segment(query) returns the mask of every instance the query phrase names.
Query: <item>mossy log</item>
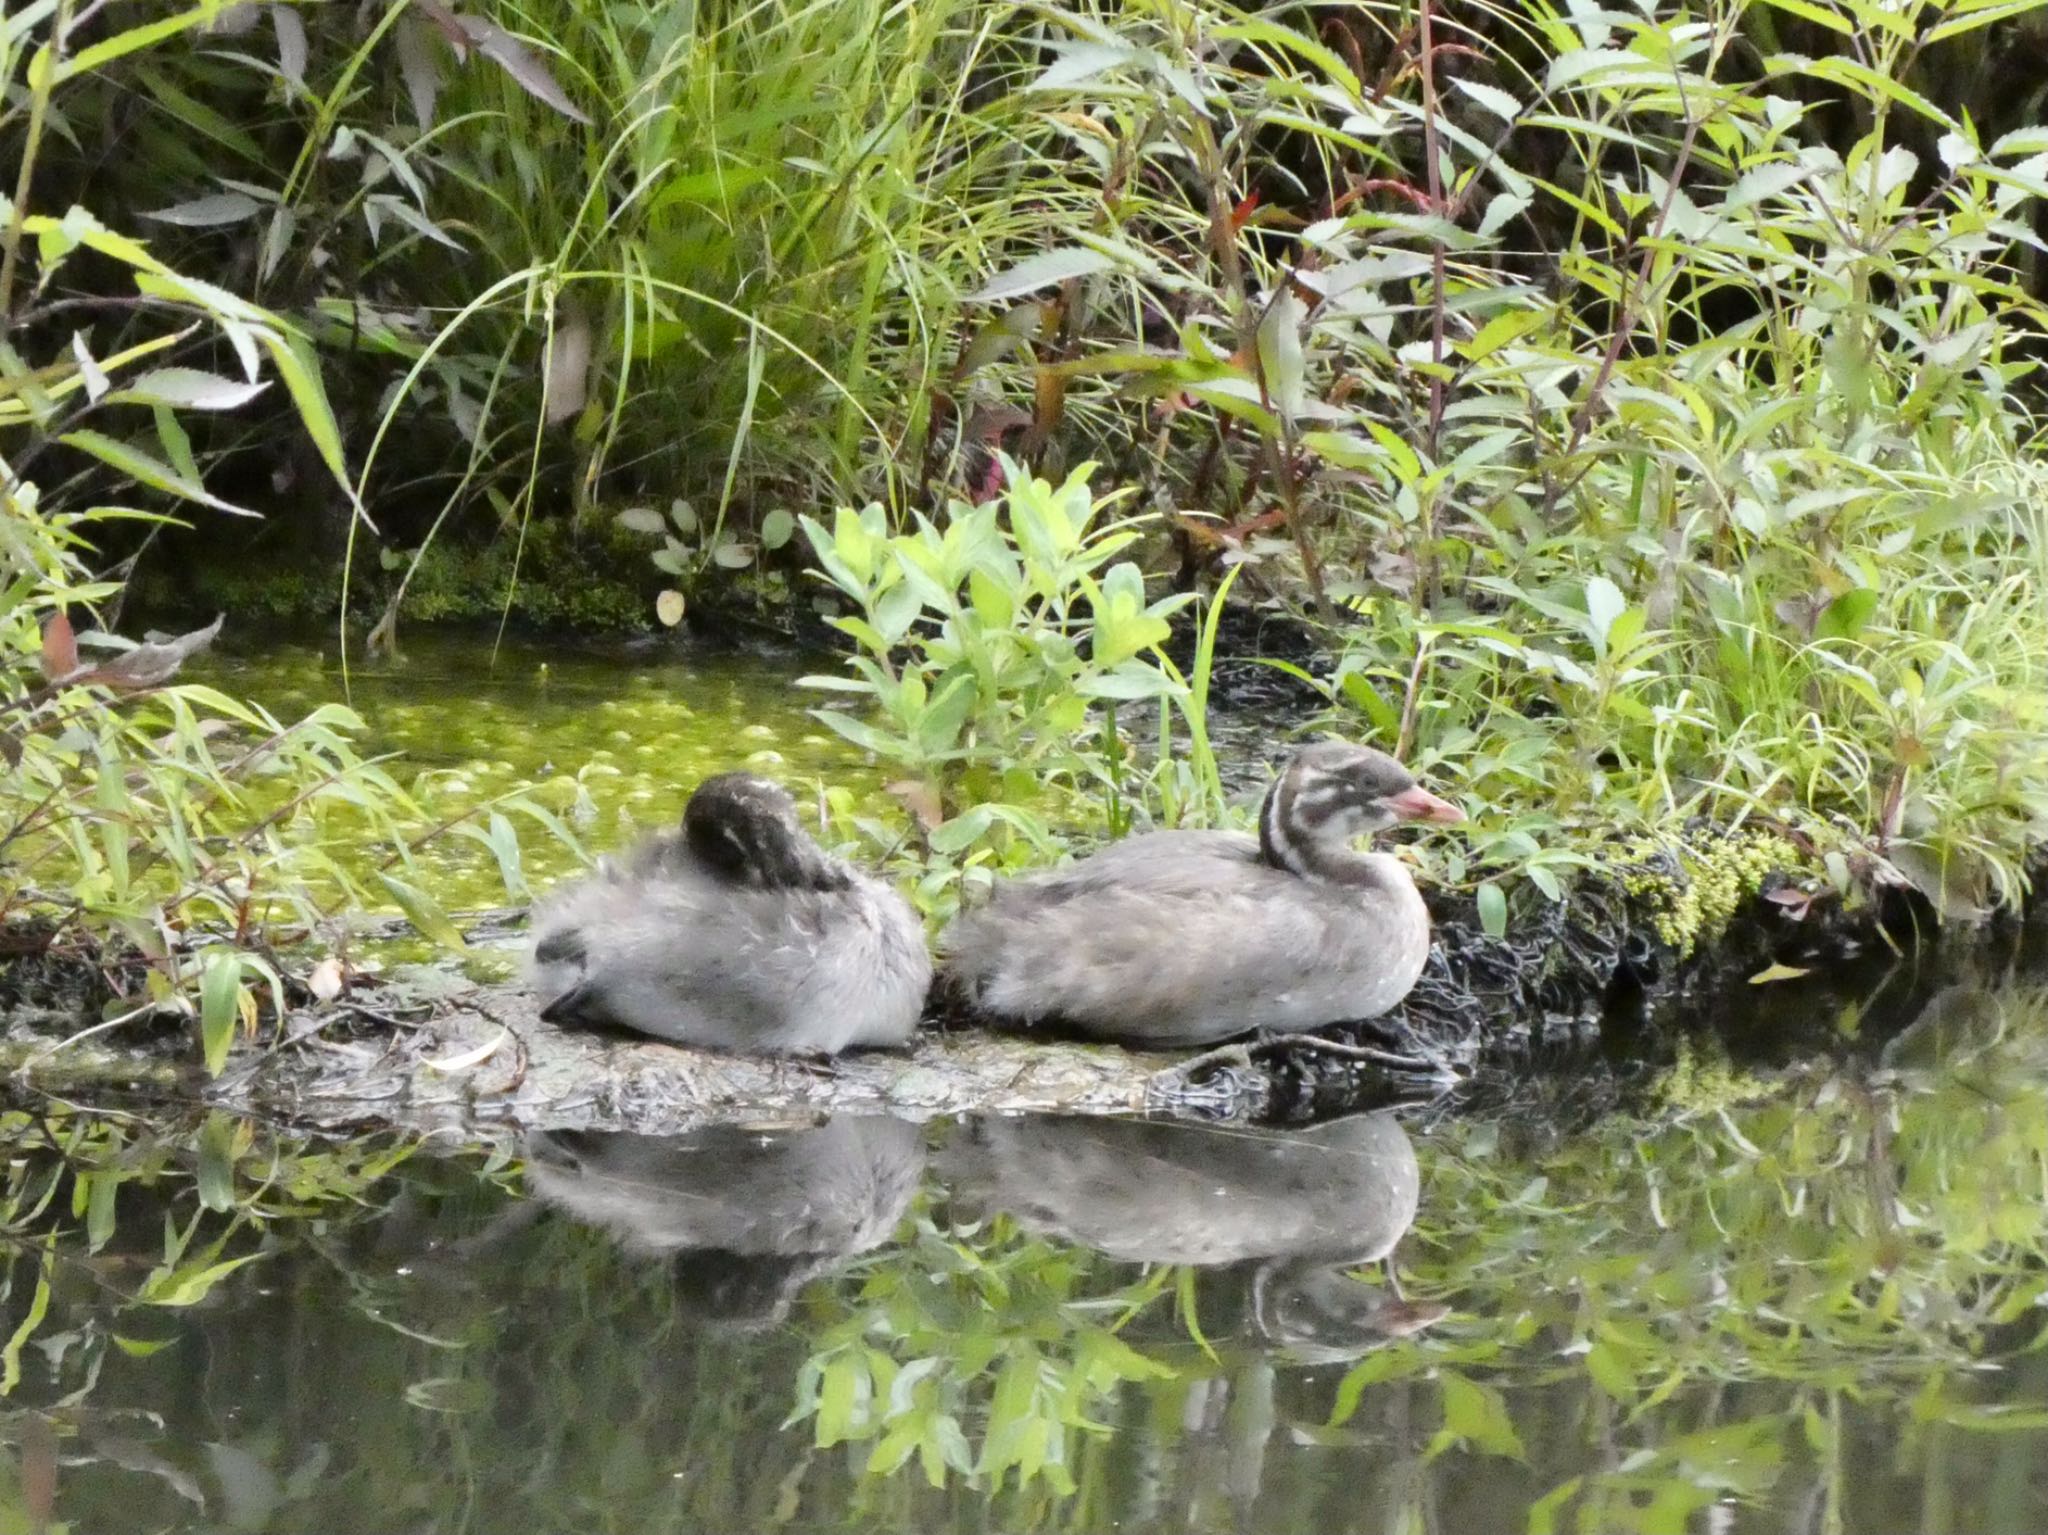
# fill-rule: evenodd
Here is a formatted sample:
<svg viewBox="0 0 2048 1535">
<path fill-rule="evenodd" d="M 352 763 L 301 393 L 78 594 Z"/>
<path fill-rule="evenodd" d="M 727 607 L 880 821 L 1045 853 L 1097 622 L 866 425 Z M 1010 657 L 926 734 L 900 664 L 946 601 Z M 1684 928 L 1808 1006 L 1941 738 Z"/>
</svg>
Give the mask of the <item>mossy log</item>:
<svg viewBox="0 0 2048 1535">
<path fill-rule="evenodd" d="M 564 1030 L 538 1018 L 532 997 L 512 985 L 457 987 L 429 1002 L 374 992 L 293 1014 L 279 1042 L 238 1054 L 222 1078 L 204 1090 L 208 1101 L 310 1126 L 345 1130 L 379 1122 L 424 1131 L 473 1131 L 492 1126 L 617 1129 L 661 1133 L 768 1112 L 862 1110 L 917 1117 L 968 1112 L 1166 1112 L 1228 1118 L 1254 1115 L 1264 1106 L 1266 1075 L 1255 1062 L 1183 1075 L 1172 1058 L 1103 1047 L 956 1029 L 926 1029 L 907 1052 L 858 1052 L 823 1062 L 723 1055 L 625 1036 Z"/>
<path fill-rule="evenodd" d="M 1207 1119 L 1299 1120 L 1439 1091 L 1462 1076 L 1483 1099 L 1487 1079 L 1512 1081 L 1551 1069 L 1578 1070 L 1601 1031 L 1628 1030 L 1632 1043 L 1607 1058 L 1647 1061 L 1685 1031 L 1741 1032 L 1759 994 L 1745 981 L 1767 964 L 1795 965 L 1820 977 L 1854 968 L 1858 954 L 1888 956 L 1931 934 L 1931 914 L 1905 892 L 1858 906 L 1772 898 L 1796 877 L 1749 868 L 1712 929 L 1673 930 L 1672 920 L 1726 841 L 1707 831 L 1698 849 L 1581 881 L 1563 900 L 1519 904 L 1505 937 L 1487 936 L 1470 896 L 1431 894 L 1437 937 L 1425 976 L 1405 1004 L 1377 1023 L 1331 1029 L 1320 1044 L 1255 1046 L 1239 1059 L 1198 1061 L 963 1028 L 928 1028 L 909 1051 L 854 1054 L 825 1063 L 722 1056 L 635 1038 L 564 1031 L 539 1020 L 532 997 L 513 984 L 480 984 L 429 966 L 324 1003 L 303 992 L 280 1027 L 236 1051 L 219 1081 L 206 1083 L 192 1056 L 190 1029 L 137 1024 L 53 1051 L 99 1009 L 25 962 L 0 987 L 12 1042 L 0 1041 L 0 1066 L 28 1085 L 65 1092 L 134 1089 L 342 1131 L 382 1125 L 465 1135 L 501 1128 L 616 1128 L 656 1133 L 757 1115 L 853 1109 L 911 1115 L 1037 1111 L 1166 1114 Z M 523 912 L 475 914 L 470 937 L 487 944 L 519 942 Z M 1427 1073 L 1389 1071 L 1389 1051 L 1429 1061 Z"/>
</svg>

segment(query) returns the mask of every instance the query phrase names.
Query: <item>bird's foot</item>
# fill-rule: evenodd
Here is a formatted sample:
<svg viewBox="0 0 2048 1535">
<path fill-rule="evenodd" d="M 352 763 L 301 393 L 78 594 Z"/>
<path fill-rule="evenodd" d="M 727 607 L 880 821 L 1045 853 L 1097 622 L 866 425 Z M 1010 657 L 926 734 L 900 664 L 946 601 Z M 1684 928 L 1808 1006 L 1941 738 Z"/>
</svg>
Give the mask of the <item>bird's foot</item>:
<svg viewBox="0 0 2048 1535">
<path fill-rule="evenodd" d="M 1294 1049 L 1306 1050 L 1347 1059 L 1366 1061 L 1398 1071 L 1435 1076 L 1444 1075 L 1446 1070 L 1441 1063 L 1426 1056 L 1407 1054 L 1377 1046 L 1338 1041 L 1314 1033 L 1261 1031 L 1252 1047 L 1254 1054 L 1265 1055 Z"/>
<path fill-rule="evenodd" d="M 1199 1072 L 1225 1066 L 1232 1066 L 1249 1071 L 1253 1065 L 1253 1048 L 1244 1042 L 1236 1042 L 1213 1049 L 1181 1062 L 1171 1069 L 1184 1079 L 1190 1079 Z"/>
</svg>

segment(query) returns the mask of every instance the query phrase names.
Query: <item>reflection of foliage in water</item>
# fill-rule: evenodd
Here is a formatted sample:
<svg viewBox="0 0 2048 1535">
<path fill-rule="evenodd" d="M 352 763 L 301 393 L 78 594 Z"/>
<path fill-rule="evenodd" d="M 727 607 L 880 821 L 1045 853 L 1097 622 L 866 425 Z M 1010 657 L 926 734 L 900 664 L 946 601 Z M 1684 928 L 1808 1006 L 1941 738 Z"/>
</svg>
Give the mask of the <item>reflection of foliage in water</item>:
<svg viewBox="0 0 2048 1535">
<path fill-rule="evenodd" d="M 1126 1383 L 1177 1377 L 1177 1370 L 1132 1348 L 1118 1334 L 1134 1317 L 1172 1289 L 1165 1268 L 1137 1282 L 1103 1285 L 1096 1255 L 1025 1235 L 1004 1219 L 948 1230 L 921 1215 L 909 1243 L 875 1264 L 859 1288 L 836 1293 L 815 1312 L 822 1325 L 798 1380 L 793 1420 L 811 1419 L 817 1446 L 871 1442 L 864 1473 L 887 1474 L 915 1460 L 930 1485 L 942 1487 L 953 1473 L 999 1488 L 1013 1470 L 1023 1489 L 1041 1477 L 1062 1494 L 1074 1492 L 1072 1439 L 1079 1433 L 1103 1430 L 1093 1417 L 1111 1393 Z M 977 1420 L 983 1425 L 978 1447 L 969 1440 Z"/>
<path fill-rule="evenodd" d="M 1806 1072 L 1752 1105 L 1683 1103 L 1651 1123 L 1618 1118 L 1540 1149 L 1518 1145 L 1507 1124 L 1455 1125 L 1442 1140 L 1406 1264 L 1418 1287 L 1456 1301 L 1474 1322 L 1362 1362 L 1343 1382 L 1329 1422 L 1342 1426 L 1377 1383 L 1429 1367 L 1482 1368 L 1523 1396 L 1564 1383 L 1584 1395 L 1607 1440 L 1607 1466 L 1552 1488 L 1546 1521 L 1573 1504 L 1578 1528 L 1661 1529 L 1724 1496 L 1760 1496 L 1773 1489 L 1798 1441 L 1816 1464 L 1811 1494 L 1839 1514 L 1847 1499 L 1844 1409 L 1885 1409 L 1917 1427 L 2018 1430 L 2048 1428 L 2038 1377 L 2026 1402 L 1985 1390 L 1984 1357 L 2032 1347 L 2048 1246 L 2048 1092 L 2048 997 L 2022 992 L 1997 1005 L 1979 993 L 1938 996 L 1883 1072 Z M 1491 1435 L 1447 1421 L 1446 1432 L 1501 1454 L 1525 1453 L 1506 1431 Z M 1932 1045 L 1946 1057 L 1939 1069 L 1913 1056 Z"/>
<path fill-rule="evenodd" d="M 1298 1364 L 1257 1342 L 1239 1273 L 1138 1268 L 1032 1234 L 1007 1215 L 969 1221 L 942 1189 L 922 1193 L 899 1241 L 808 1285 L 783 1325 L 740 1331 L 707 1322 L 671 1264 L 630 1255 L 603 1233 L 506 1198 L 491 1162 L 437 1160 L 392 1143 L 295 1142 L 213 1118 L 182 1139 L 148 1140 L 117 1119 L 12 1116 L 5 1234 L 11 1425 L 29 1405 L 50 1414 L 63 1450 L 59 1511 L 77 1527 L 203 1528 L 237 1499 L 258 1528 L 857 1528 L 878 1530 L 1139 1528 L 1684 1530 L 1721 1502 L 1733 1527 L 2032 1529 L 2030 1469 L 2048 1420 L 2048 1378 L 2033 1319 L 2048 1282 L 2048 1000 L 1950 993 L 1871 1070 L 1804 1073 L 1777 1087 L 1689 1074 L 1658 1111 L 1561 1132 L 1536 1116 L 1445 1124 L 1421 1139 L 1423 1211 L 1400 1256 L 1409 1291 L 1454 1303 L 1451 1319 L 1337 1365 Z"/>
</svg>

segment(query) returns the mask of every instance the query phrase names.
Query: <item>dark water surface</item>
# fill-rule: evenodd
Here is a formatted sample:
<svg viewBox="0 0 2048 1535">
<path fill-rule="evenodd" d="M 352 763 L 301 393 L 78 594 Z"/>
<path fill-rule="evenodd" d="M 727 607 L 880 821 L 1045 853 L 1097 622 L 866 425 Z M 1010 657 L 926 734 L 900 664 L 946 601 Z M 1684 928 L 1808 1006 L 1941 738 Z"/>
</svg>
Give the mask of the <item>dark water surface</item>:
<svg viewBox="0 0 2048 1535">
<path fill-rule="evenodd" d="M 1748 1035 L 1844 1036 L 1826 1061 L 1751 1077 L 1703 1051 L 1625 1098 L 1537 1080 L 1513 1111 L 1417 1109 L 1286 1133 L 1059 1120 L 770 1122 L 667 1142 L 545 1135 L 492 1147 L 319 1141 L 219 1117 L 172 1125 L 44 1103 L 1 1115 L 0 1535 L 43 1527 L 90 1532 L 315 1532 L 1174 1531 L 1484 1535 L 1497 1531 L 2037 1532 L 2048 1511 L 2048 991 L 2020 975 L 1937 988 L 1903 1031 L 1856 1040 L 1857 1008 L 1829 1027 L 1785 987 L 1757 989 Z M 791 781 L 877 795 L 880 777 L 806 717 L 791 663 L 548 657 L 423 640 L 407 665 L 357 677 L 373 747 L 407 749 L 434 814 L 525 785 L 600 848 L 673 815 L 698 776 L 743 761 Z M 332 690 L 317 648 L 214 664 L 282 714 Z M 458 843 L 442 878 L 477 882 L 453 907 L 505 900 L 490 853 Z M 574 861 L 530 841 L 523 872 L 539 887 Z"/>
<path fill-rule="evenodd" d="M 541 1134 L 496 1150 L 306 1141 L 219 1117 L 166 1131 L 52 1110 L 8 1115 L 6 1428 L 27 1462 L 0 1494 L 0 1530 L 26 1529 L 54 1460 L 54 1517 L 76 1531 L 1045 1531 L 1469 1532 L 1546 1530 L 2035 1532 L 2048 1524 L 2048 1357 L 2042 1353 L 2048 1129 L 2048 1000 L 2036 989 L 1948 990 L 1886 1054 L 1757 1081 L 1695 1063 L 1677 1070 L 1631 1114 L 1369 1117 L 1284 1133 L 1045 1118 L 924 1123 L 855 1117 L 716 1128 L 679 1140 Z"/>
</svg>

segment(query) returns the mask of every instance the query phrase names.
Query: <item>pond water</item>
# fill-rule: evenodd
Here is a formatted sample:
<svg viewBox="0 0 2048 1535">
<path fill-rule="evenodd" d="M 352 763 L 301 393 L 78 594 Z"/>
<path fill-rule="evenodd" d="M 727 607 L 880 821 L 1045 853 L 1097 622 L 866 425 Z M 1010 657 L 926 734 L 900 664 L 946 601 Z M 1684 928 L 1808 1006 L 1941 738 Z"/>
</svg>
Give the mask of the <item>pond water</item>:
<svg viewBox="0 0 2048 1535">
<path fill-rule="evenodd" d="M 1617 1094 L 1579 1092 L 1570 1073 L 1526 1084 L 1508 1111 L 1429 1105 L 1291 1132 L 1043 1119 L 763 1121 L 668 1141 L 548 1134 L 467 1148 L 380 1136 L 329 1142 L 216 1115 L 183 1123 L 44 1102 L 0 1116 L 9 1159 L 0 1199 L 0 1531 L 879 1531 L 1441 1532 L 2032 1532 L 2048 1526 L 2048 996 L 2038 953 L 2010 973 L 1931 986 L 1882 1031 L 1852 1004 L 1826 1057 L 1749 1074 L 1703 1051 Z M 672 660 L 645 669 L 515 651 L 487 670 L 475 646 L 421 644 L 406 667 L 355 678 L 378 747 L 400 747 L 453 799 L 534 781 L 599 844 L 674 814 L 693 779 L 734 760 L 878 793 L 874 776 L 803 715 L 795 664 Z M 280 713 L 330 687 L 317 649 L 216 663 Z"/>
<path fill-rule="evenodd" d="M 449 818 L 509 794 L 524 794 L 553 812 L 593 853 L 630 841 L 637 830 L 675 823 L 694 783 L 718 771 L 743 767 L 782 780 L 812 810 L 826 785 L 842 786 L 870 803 L 879 800 L 882 774 L 808 714 L 825 696 L 798 679 L 833 667 L 831 658 L 772 653 L 582 650 L 512 638 L 495 648 L 487 636 L 427 631 L 407 638 L 402 658 L 352 663 L 346 681 L 350 703 L 365 721 L 364 751 L 401 754 L 402 773 L 432 817 Z M 249 642 L 247 648 L 208 656 L 192 674 L 254 700 L 287 722 L 342 693 L 344 677 L 328 642 Z M 432 886 L 451 911 L 502 904 L 510 899 L 495 859 L 472 841 L 442 837 L 421 855 Z M 579 867 L 575 851 L 522 820 L 522 875 L 536 889 Z"/>
<path fill-rule="evenodd" d="M 307 1140 L 220 1117 L 171 1128 L 51 1108 L 7 1116 L 5 1434 L 19 1449 L 0 1473 L 0 1527 L 132 1531 L 869 1530 L 1388 1532 L 1599 1531 L 2033 1532 L 2048 1523 L 2048 1265 L 2048 992 L 1958 984 L 1883 1050 L 1758 1078 L 1691 1061 L 1623 1112 L 1576 1118 L 1558 1102 L 1505 1115 L 1382 1114 L 1289 1133 L 1053 1119 L 765 1121 L 667 1141 L 568 1133 L 481 1149 Z"/>
</svg>

